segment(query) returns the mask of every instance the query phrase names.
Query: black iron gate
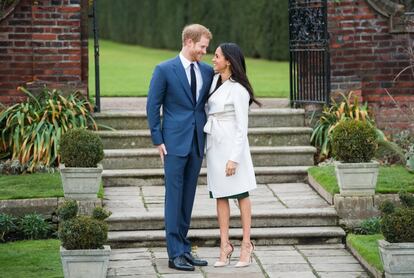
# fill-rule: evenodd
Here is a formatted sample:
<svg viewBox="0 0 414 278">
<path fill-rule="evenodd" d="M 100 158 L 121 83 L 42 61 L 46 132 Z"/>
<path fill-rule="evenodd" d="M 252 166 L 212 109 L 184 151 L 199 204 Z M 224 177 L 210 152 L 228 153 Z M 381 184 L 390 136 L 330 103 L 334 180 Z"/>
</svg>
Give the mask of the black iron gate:
<svg viewBox="0 0 414 278">
<path fill-rule="evenodd" d="M 291 106 L 297 106 L 303 103 L 329 103 L 330 83 L 329 37 L 327 30 L 327 0 L 289 0 L 289 38 L 290 60 L 290 98 Z"/>
</svg>

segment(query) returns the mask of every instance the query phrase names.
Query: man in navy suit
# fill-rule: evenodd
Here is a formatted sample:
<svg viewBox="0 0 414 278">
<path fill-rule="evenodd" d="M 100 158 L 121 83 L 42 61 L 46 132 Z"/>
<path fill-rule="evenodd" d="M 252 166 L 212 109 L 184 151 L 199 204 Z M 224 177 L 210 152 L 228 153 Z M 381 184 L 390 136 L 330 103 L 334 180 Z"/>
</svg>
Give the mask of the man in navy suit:
<svg viewBox="0 0 414 278">
<path fill-rule="evenodd" d="M 167 247 L 169 259 L 169 267 L 181 270 L 194 270 L 194 266 L 207 266 L 207 261 L 194 258 L 191 252 L 191 244 L 187 236 L 190 223 L 197 182 L 201 167 L 204 151 L 205 138 L 203 128 L 206 122 L 206 117 L 204 107 L 214 72 L 210 66 L 201 62 L 201 58 L 206 54 L 207 48 L 212 37 L 211 32 L 204 26 L 197 24 L 185 26 L 182 33 L 182 50 L 178 56 L 157 65 L 154 71 L 150 85 L 147 102 L 147 115 L 153 144 L 157 146 L 162 161 L 164 165 L 165 181 L 165 224 Z M 162 105 L 163 117 L 161 124 L 160 109 Z"/>
</svg>

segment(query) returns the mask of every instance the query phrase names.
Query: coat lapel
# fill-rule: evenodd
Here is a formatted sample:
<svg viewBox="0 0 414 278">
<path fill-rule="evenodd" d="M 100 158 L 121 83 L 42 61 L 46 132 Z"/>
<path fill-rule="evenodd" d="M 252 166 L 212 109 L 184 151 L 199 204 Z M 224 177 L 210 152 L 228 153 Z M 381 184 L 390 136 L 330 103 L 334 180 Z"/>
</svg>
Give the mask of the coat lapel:
<svg viewBox="0 0 414 278">
<path fill-rule="evenodd" d="M 182 85 L 187 96 L 193 104 L 194 106 L 194 102 L 192 97 L 191 90 L 185 71 L 180 59 L 178 55 L 177 58 L 175 60 L 174 67 L 174 71 L 181 84 Z"/>
</svg>

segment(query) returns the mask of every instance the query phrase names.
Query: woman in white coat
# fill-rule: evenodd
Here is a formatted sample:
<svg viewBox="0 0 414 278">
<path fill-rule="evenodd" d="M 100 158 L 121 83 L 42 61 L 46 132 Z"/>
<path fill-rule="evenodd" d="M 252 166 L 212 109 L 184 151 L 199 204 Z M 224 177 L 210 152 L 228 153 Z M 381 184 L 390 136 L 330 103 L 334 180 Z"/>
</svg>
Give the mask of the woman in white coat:
<svg viewBox="0 0 414 278">
<path fill-rule="evenodd" d="M 216 74 L 213 81 L 208 98 L 208 120 L 204 128 L 207 135 L 206 147 L 207 171 L 207 181 L 210 197 L 216 199 L 218 220 L 220 228 L 220 257 L 214 266 L 221 267 L 230 264 L 230 259 L 234 249 L 229 240 L 229 224 L 230 214 L 229 199 L 238 199 L 241 216 L 243 235 L 239 262 L 234 266 L 243 267 L 251 264 L 254 247 L 250 239 L 251 217 L 251 203 L 249 197 L 249 191 L 256 188 L 256 182 L 247 134 L 248 130 L 248 117 L 249 105 L 253 102 L 260 104 L 255 98 L 249 81 L 246 74 L 245 59 L 238 45 L 231 43 L 223 43 L 216 50 L 212 61 Z"/>
</svg>

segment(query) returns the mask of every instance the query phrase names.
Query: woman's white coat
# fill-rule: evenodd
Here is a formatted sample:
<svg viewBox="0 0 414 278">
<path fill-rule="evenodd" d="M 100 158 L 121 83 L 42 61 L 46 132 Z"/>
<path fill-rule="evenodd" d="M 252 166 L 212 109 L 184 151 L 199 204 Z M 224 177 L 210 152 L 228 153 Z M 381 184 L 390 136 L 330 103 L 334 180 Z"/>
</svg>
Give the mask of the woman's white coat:
<svg viewBox="0 0 414 278">
<path fill-rule="evenodd" d="M 220 86 L 208 100 L 207 107 L 208 120 L 203 130 L 207 133 L 206 149 L 207 171 L 207 185 L 214 198 L 224 197 L 242 193 L 253 189 L 257 187 L 248 139 L 248 121 L 249 103 L 250 97 L 248 91 L 239 83 L 229 79 Z M 230 160 L 237 162 L 237 166 L 235 175 L 227 177 L 225 172 L 226 164 Z M 214 91 L 219 75 L 217 74 L 214 78 L 210 90 L 210 94 Z"/>
</svg>

